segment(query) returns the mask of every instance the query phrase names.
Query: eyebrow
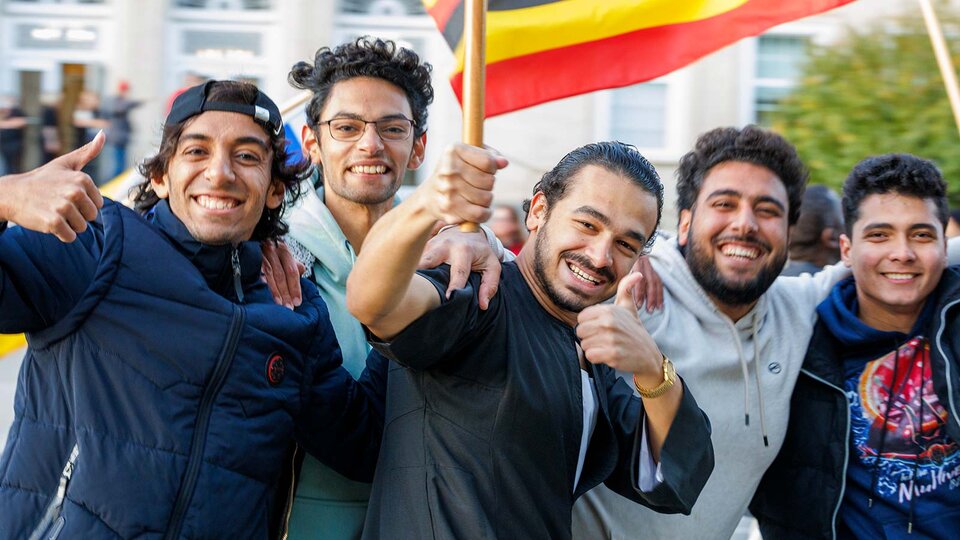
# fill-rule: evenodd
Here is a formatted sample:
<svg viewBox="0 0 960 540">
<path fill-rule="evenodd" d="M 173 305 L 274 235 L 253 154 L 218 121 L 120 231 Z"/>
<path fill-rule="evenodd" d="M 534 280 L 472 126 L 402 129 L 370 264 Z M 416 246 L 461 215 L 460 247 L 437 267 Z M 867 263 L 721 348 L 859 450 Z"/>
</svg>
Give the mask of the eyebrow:
<svg viewBox="0 0 960 540">
<path fill-rule="evenodd" d="M 343 112 L 337 112 L 329 119 L 352 119 L 366 121 L 363 117 L 355 113 Z M 402 113 L 396 113 L 382 116 L 372 121 L 373 122 L 396 119 L 412 120 Z"/>
<path fill-rule="evenodd" d="M 586 214 L 594 218 L 602 224 L 606 226 L 610 225 L 610 219 L 605 214 L 590 206 L 584 205 L 574 210 L 574 213 Z M 641 244 L 646 244 L 646 237 L 642 234 L 634 230 L 630 230 L 625 233 L 625 235 L 635 240 Z"/>
<path fill-rule="evenodd" d="M 872 223 L 864 226 L 863 232 L 867 232 L 875 230 L 888 229 L 894 229 L 893 225 L 889 223 Z M 928 230 L 936 232 L 937 228 L 933 224 L 927 223 L 918 223 L 911 225 L 908 229 L 909 232 L 920 230 Z"/>
<path fill-rule="evenodd" d="M 270 151 L 268 144 L 258 137 L 250 136 L 237 137 L 232 143 L 237 145 L 244 144 L 254 144 L 260 147 L 265 151 Z M 212 137 L 199 133 L 187 133 L 180 136 L 180 141 L 191 140 L 206 142 L 212 141 Z"/>
<path fill-rule="evenodd" d="M 778 199 L 769 195 L 762 195 L 755 198 L 754 202 L 769 203 L 775 205 L 782 211 L 786 211 L 785 205 Z M 707 199 L 722 196 L 734 196 L 739 198 L 743 198 L 743 194 L 740 192 L 733 189 L 721 189 L 713 192 L 708 195 Z"/>
</svg>

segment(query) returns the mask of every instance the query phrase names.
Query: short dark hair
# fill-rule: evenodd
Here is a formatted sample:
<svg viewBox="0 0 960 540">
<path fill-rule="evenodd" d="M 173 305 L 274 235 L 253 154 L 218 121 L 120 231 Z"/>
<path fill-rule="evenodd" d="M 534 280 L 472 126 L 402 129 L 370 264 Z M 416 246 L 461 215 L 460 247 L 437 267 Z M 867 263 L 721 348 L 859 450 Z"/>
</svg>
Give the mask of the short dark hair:
<svg viewBox="0 0 960 540">
<path fill-rule="evenodd" d="M 860 207 L 864 199 L 870 195 L 891 193 L 933 200 L 937 208 L 937 217 L 945 228 L 949 217 L 949 209 L 947 197 L 947 186 L 940 171 L 934 163 L 910 154 L 895 154 L 868 157 L 855 166 L 844 182 L 842 204 L 847 235 L 852 235 L 853 224 L 860 218 Z"/>
<path fill-rule="evenodd" d="M 417 54 L 411 50 L 396 45 L 393 41 L 367 37 L 361 37 L 353 42 L 342 44 L 332 50 L 328 47 L 323 47 L 316 52 L 313 64 L 303 61 L 295 63 L 288 76 L 289 83 L 296 88 L 310 91 L 314 94 L 306 107 L 306 122 L 312 130 L 316 131 L 322 109 L 325 105 L 332 87 L 338 82 L 358 77 L 371 77 L 385 80 L 400 88 L 406 95 L 412 110 L 415 136 L 419 138 L 427 129 L 428 106 L 432 103 L 434 96 L 431 80 L 432 65 L 422 62 Z"/>
<path fill-rule="evenodd" d="M 144 215 L 160 201 L 152 186 L 151 179 L 162 177 L 177 149 L 180 137 L 184 129 L 196 116 L 192 116 L 183 121 L 164 125 L 158 153 L 142 162 L 137 170 L 147 180 L 134 186 L 131 191 L 135 209 Z M 273 155 L 271 170 L 271 181 L 279 181 L 284 185 L 286 200 L 296 200 L 300 194 L 300 183 L 303 176 L 310 167 L 308 162 L 288 149 L 284 129 L 275 134 L 258 122 L 268 137 Z M 248 83 L 235 81 L 217 81 L 212 83 L 207 94 L 207 100 L 225 103 L 254 104 L 259 93 L 258 87 Z M 282 220 L 282 215 L 286 205 L 282 203 L 277 209 L 265 209 L 250 239 L 258 241 L 273 238 L 279 238 L 288 232 L 288 227 Z"/>
<path fill-rule="evenodd" d="M 655 168 L 634 146 L 617 141 L 594 143 L 579 147 L 565 155 L 555 167 L 543 175 L 540 181 L 533 187 L 533 194 L 543 192 L 547 205 L 547 212 L 564 197 L 570 179 L 586 166 L 595 165 L 628 178 L 655 197 L 657 202 L 657 216 L 654 232 L 659 228 L 663 204 L 663 185 Z M 524 212 L 529 215 L 531 199 L 525 199 L 522 206 Z M 645 247 L 651 246 L 656 234 L 651 234 Z"/>
<path fill-rule="evenodd" d="M 839 237 L 842 217 L 839 197 L 833 190 L 824 185 L 810 185 L 806 189 L 802 199 L 801 213 L 790 239 L 790 246 L 791 252 L 797 249 L 811 248 L 819 245 L 823 231 L 828 228 L 835 229 L 835 234 Z"/>
<path fill-rule="evenodd" d="M 681 158 L 677 172 L 678 210 L 689 210 L 694 207 L 705 178 L 711 169 L 718 164 L 734 161 L 750 163 L 767 168 L 775 174 L 785 186 L 788 197 L 788 224 L 793 225 L 799 217 L 802 196 L 807 182 L 808 172 L 798 155 L 794 146 L 780 135 L 753 125 L 749 125 L 742 129 L 732 127 L 718 128 L 704 133 L 697 139 L 694 149 Z"/>
</svg>

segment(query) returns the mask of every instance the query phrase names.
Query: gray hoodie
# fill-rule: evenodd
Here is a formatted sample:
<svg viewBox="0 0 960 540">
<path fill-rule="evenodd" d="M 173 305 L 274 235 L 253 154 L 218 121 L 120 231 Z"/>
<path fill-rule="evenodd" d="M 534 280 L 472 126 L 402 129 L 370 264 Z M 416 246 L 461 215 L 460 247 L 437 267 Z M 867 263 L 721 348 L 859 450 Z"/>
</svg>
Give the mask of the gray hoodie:
<svg viewBox="0 0 960 540">
<path fill-rule="evenodd" d="M 641 319 L 663 352 L 671 359 L 711 421 L 716 465 L 690 516 L 658 514 L 614 494 L 601 485 L 581 497 L 574 509 L 573 529 L 575 538 L 730 539 L 743 515 L 762 476 L 780 449 L 787 427 L 790 399 L 815 322 L 815 306 L 826 297 L 834 284 L 850 273 L 841 263 L 817 274 L 777 279 L 749 313 L 735 323 L 718 310 L 691 273 L 674 239 L 660 239 L 655 244 L 650 260 L 664 283 L 664 308 L 652 314 L 640 310 Z"/>
</svg>

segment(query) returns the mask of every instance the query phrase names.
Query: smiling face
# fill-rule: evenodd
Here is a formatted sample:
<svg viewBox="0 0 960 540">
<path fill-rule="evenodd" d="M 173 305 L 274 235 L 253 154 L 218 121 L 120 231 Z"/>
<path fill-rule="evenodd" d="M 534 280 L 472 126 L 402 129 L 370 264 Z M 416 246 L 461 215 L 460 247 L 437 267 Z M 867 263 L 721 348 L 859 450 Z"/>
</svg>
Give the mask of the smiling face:
<svg viewBox="0 0 960 540">
<path fill-rule="evenodd" d="M 852 227 L 851 236 L 841 235 L 841 255 L 844 263 L 851 267 L 856 281 L 860 320 L 877 329 L 910 331 L 930 293 L 936 288 L 947 262 L 945 237 L 943 227 L 937 216 L 937 206 L 933 200 L 894 193 L 870 194 L 863 199 L 859 207 L 859 217 Z"/>
<path fill-rule="evenodd" d="M 272 180 L 271 169 L 273 157 L 268 136 L 263 129 L 248 116 L 231 112 L 207 111 L 187 121 L 179 139 L 177 147 L 162 177 L 151 179 L 153 189 L 160 198 L 168 199 L 172 211 L 184 224 L 196 240 L 213 245 L 236 244 L 250 239 L 265 208 L 275 209 L 283 202 L 283 184 Z"/>
<path fill-rule="evenodd" d="M 525 275 L 540 303 L 560 319 L 575 322 L 577 312 L 614 296 L 620 279 L 628 273 L 655 228 L 657 220 L 657 202 L 655 196 L 632 181 L 597 165 L 587 165 L 570 178 L 566 194 L 549 208 L 542 191 L 533 197 L 527 223 L 532 235 L 520 255 L 523 266 L 532 257 L 532 280 Z"/>
<path fill-rule="evenodd" d="M 717 164 L 707 173 L 692 210 L 681 210 L 678 242 L 687 248 L 686 259 L 693 275 L 722 311 L 735 320 L 747 312 L 778 276 L 786 261 L 788 237 L 788 199 L 785 186 L 771 170 L 751 163 L 733 161 Z"/>
<path fill-rule="evenodd" d="M 313 162 L 322 165 L 326 199 L 329 205 L 331 198 L 362 205 L 373 205 L 391 201 L 408 169 L 416 169 L 422 163 L 426 134 L 399 141 L 382 140 L 373 124 L 367 124 L 360 139 L 356 141 L 340 141 L 332 138 L 328 125 L 317 125 L 316 133 L 304 126 L 303 141 Z M 409 101 L 402 89 L 385 80 L 371 77 L 356 77 L 338 82 L 333 86 L 317 122 L 324 122 L 339 118 L 350 118 L 371 121 L 413 117 Z"/>
</svg>

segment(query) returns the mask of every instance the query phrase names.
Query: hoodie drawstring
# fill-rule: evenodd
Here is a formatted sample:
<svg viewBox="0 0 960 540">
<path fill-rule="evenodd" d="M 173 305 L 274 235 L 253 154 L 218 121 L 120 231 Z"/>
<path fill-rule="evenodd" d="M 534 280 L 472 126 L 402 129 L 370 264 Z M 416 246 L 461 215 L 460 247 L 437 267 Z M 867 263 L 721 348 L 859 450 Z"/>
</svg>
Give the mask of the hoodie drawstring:
<svg viewBox="0 0 960 540">
<path fill-rule="evenodd" d="M 757 333 L 757 314 L 755 311 L 752 323 L 752 336 L 754 348 L 754 358 L 755 380 L 757 388 L 760 418 L 761 431 L 765 448 L 769 447 L 768 436 L 765 425 L 765 421 L 764 402 L 762 394 L 762 387 L 760 379 L 760 366 L 759 345 Z"/>
<path fill-rule="evenodd" d="M 924 413 L 925 404 L 923 395 L 926 382 L 925 372 L 929 359 L 929 343 L 925 338 L 920 337 L 918 346 L 920 358 L 920 381 L 917 393 L 919 412 L 918 424 L 914 431 L 917 446 L 910 483 L 910 500 L 907 527 L 907 533 L 912 534 L 915 512 L 915 505 L 918 490 L 916 486 L 921 456 L 925 449 L 922 444 Z M 887 427 L 891 407 L 895 396 L 902 395 L 910 379 L 914 363 L 912 359 L 903 384 L 897 386 L 897 377 L 899 369 L 900 348 L 898 345 L 895 350 L 893 377 L 889 390 L 886 407 L 884 414 L 879 447 L 872 474 L 871 494 L 868 500 L 868 508 L 873 507 L 873 498 L 877 493 L 877 488 L 880 464 L 885 447 Z"/>
<path fill-rule="evenodd" d="M 896 392 L 895 386 L 899 367 L 899 346 L 896 346 L 895 353 L 893 375 L 892 381 L 888 393 L 887 403 L 884 411 L 883 420 L 880 438 L 880 443 L 872 472 L 871 485 L 870 494 L 868 498 L 868 508 L 872 508 L 874 497 L 877 493 L 877 488 L 880 464 L 885 447 L 888 419 L 894 396 Z"/>
<path fill-rule="evenodd" d="M 760 377 L 759 373 L 760 369 L 760 361 L 758 335 L 758 312 L 754 312 L 751 322 L 751 326 L 753 345 L 754 349 L 753 354 L 753 359 L 755 374 L 755 383 L 757 388 L 760 418 L 761 431 L 765 448 L 769 446 L 768 435 L 766 430 L 765 421 L 764 405 Z M 734 339 L 734 343 L 737 347 L 738 355 L 740 361 L 744 385 L 744 404 L 745 426 L 750 426 L 750 417 L 749 413 L 750 407 L 749 382 L 749 366 L 744 356 L 741 341 L 739 337 L 739 333 L 732 321 L 728 323 L 733 331 Z"/>
<path fill-rule="evenodd" d="M 929 344 L 925 338 L 921 337 L 919 342 L 920 350 L 920 370 L 921 368 L 919 392 L 917 392 L 919 403 L 919 421 L 917 429 L 914 434 L 917 439 L 918 448 L 914 462 L 912 474 L 910 503 L 907 534 L 912 534 L 913 525 L 915 513 L 915 501 L 918 491 L 916 488 L 917 476 L 921 455 L 926 449 L 922 446 L 922 442 L 924 415 L 924 388 L 926 383 L 925 374 L 926 366 L 929 360 Z"/>
</svg>

